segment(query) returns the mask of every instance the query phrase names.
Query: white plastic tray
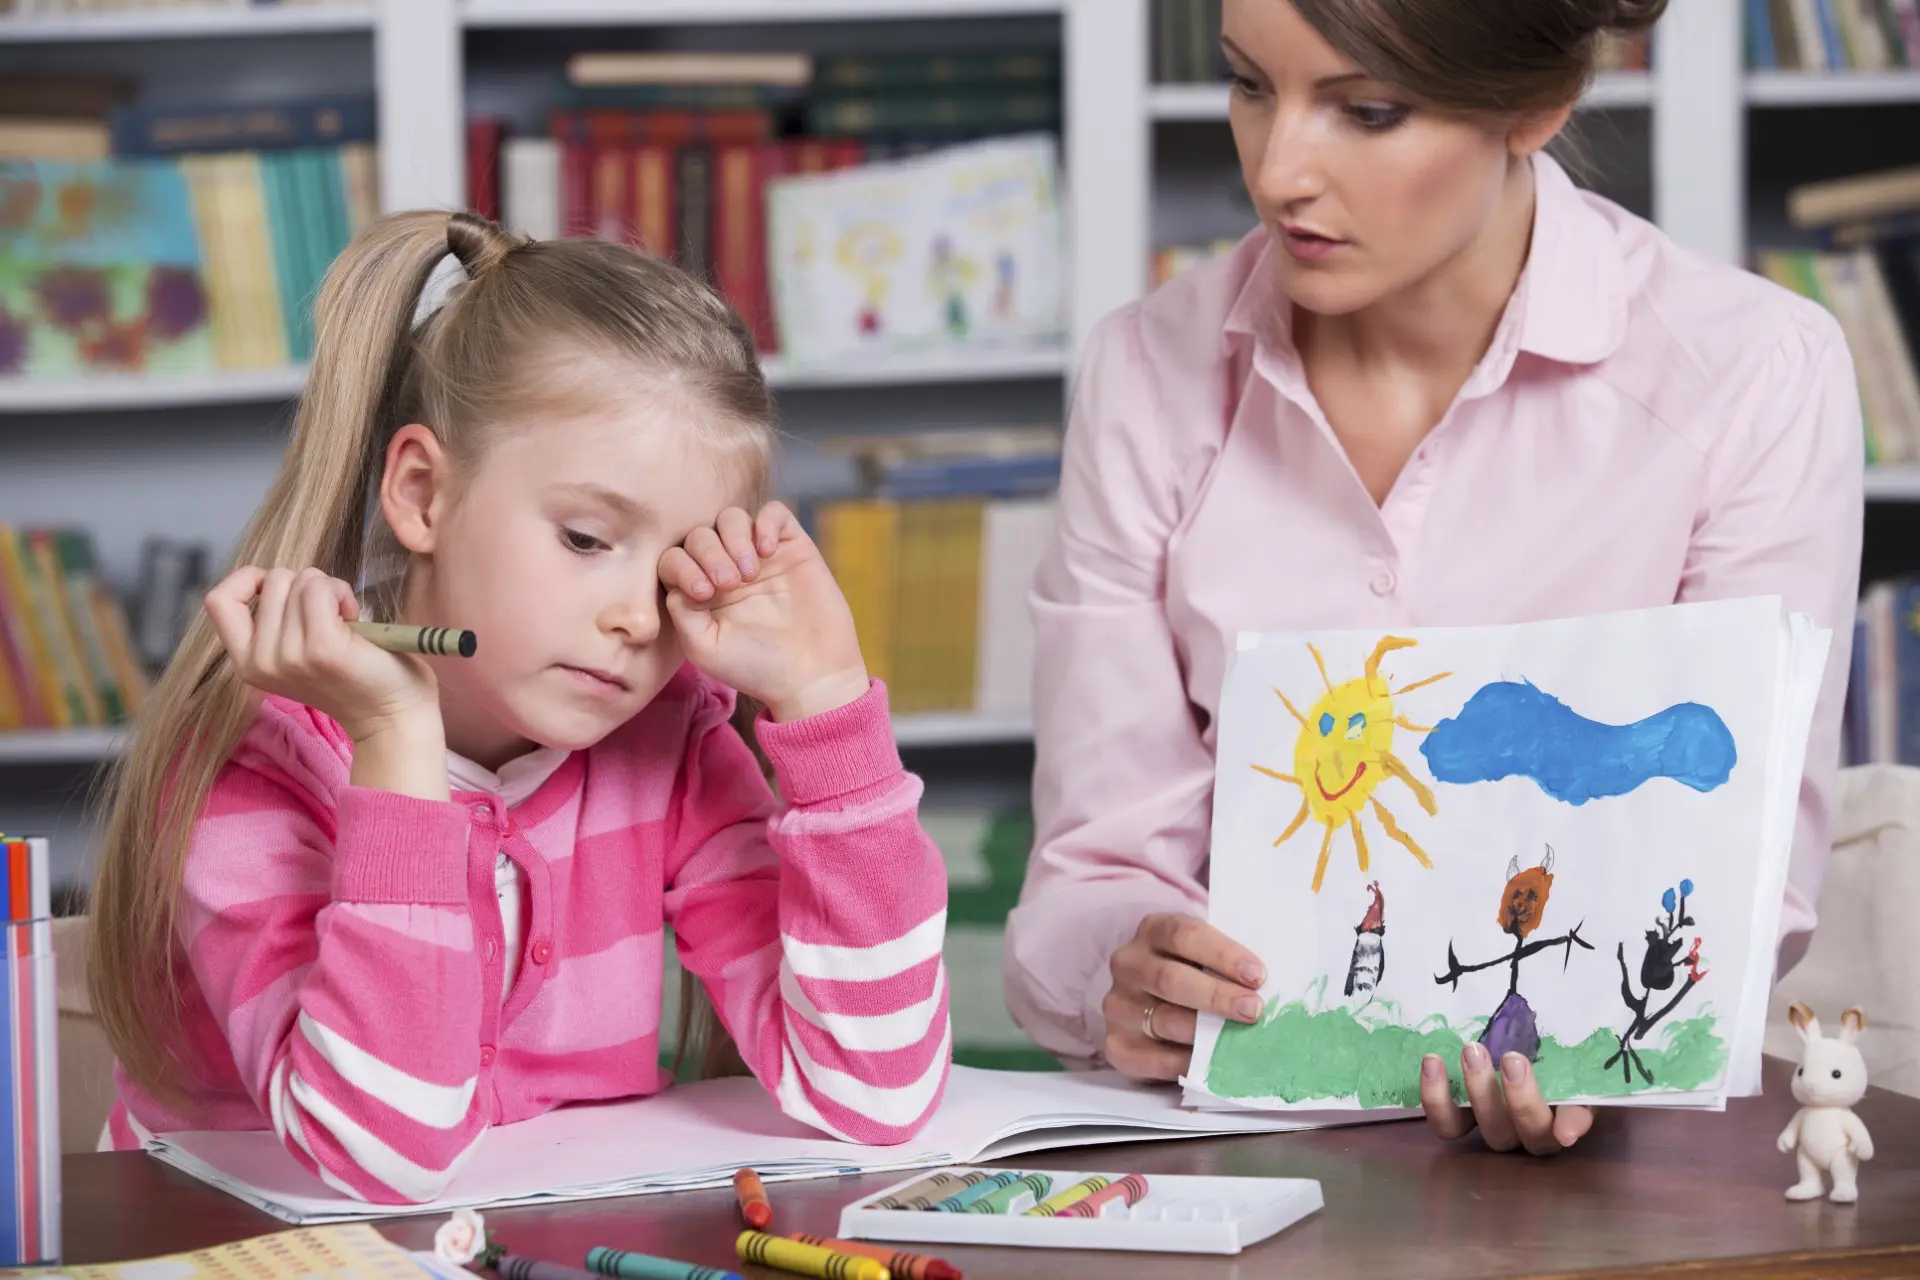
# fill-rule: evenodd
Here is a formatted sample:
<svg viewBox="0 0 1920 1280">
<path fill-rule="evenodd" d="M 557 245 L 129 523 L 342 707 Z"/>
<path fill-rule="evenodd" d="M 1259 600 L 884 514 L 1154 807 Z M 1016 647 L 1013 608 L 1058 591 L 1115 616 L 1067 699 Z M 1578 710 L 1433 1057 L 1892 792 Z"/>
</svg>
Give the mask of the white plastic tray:
<svg viewBox="0 0 1920 1280">
<path fill-rule="evenodd" d="M 871 1205 L 942 1170 L 924 1170 L 842 1209 L 839 1238 L 930 1243 L 986 1244 L 1077 1249 L 1232 1254 L 1281 1231 L 1324 1207 L 1320 1183 L 1307 1179 L 1146 1175 L 1147 1193 L 1131 1207 L 1117 1200 L 1105 1204 L 1098 1218 L 1023 1216 L 1035 1199 L 1024 1191 L 1000 1214 L 880 1208 Z M 1051 1195 L 1097 1173 L 1117 1183 L 1126 1172 L 1035 1170 L 1052 1178 Z M 962 1165 L 943 1171 L 963 1175 L 974 1168 Z M 996 1175 L 1008 1170 L 994 1167 L 983 1171 Z"/>
</svg>

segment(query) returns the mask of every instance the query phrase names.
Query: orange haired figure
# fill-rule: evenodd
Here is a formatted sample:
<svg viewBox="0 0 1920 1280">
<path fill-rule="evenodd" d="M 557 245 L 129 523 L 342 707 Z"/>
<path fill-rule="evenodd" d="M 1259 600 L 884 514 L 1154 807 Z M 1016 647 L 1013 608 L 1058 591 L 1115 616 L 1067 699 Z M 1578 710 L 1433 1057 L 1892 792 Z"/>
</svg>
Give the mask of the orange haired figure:
<svg viewBox="0 0 1920 1280">
<path fill-rule="evenodd" d="M 1540 1041 L 1534 1012 L 1517 990 L 1522 959 L 1559 945 L 1567 949 L 1563 965 L 1569 961 L 1574 944 L 1591 951 L 1594 947 L 1579 936 L 1577 925 L 1563 936 L 1527 942 L 1527 938 L 1539 927 L 1551 892 L 1554 854 L 1550 845 L 1541 864 L 1522 870 L 1516 857 L 1509 862 L 1508 877 L 1496 918 L 1501 931 L 1514 939 L 1512 952 L 1482 963 L 1462 966 L 1449 943 L 1449 972 L 1436 976 L 1436 983 L 1457 985 L 1461 975 L 1508 964 L 1511 973 L 1508 990 L 1480 1037 L 1494 1063 L 1500 1061 L 1507 1052 L 1518 1052 L 1532 1061 L 1537 1059 Z"/>
</svg>

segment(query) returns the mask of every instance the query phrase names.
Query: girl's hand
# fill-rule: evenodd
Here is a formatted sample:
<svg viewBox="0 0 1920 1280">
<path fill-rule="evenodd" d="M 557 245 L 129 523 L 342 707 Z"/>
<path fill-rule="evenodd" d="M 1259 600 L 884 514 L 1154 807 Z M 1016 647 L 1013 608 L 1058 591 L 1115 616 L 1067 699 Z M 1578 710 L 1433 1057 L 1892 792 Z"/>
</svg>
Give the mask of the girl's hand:
<svg viewBox="0 0 1920 1280">
<path fill-rule="evenodd" d="M 1147 916 L 1132 939 L 1116 951 L 1109 962 L 1113 981 L 1102 1007 L 1106 1030 L 1102 1053 L 1109 1065 L 1136 1080 L 1175 1080 L 1189 1068 L 1199 1011 L 1204 1009 L 1241 1022 L 1255 1023 L 1263 1010 L 1258 988 L 1266 975 L 1258 958 L 1197 916 L 1166 914 Z"/>
<path fill-rule="evenodd" d="M 1486 1048 L 1474 1041 L 1463 1048 L 1462 1073 L 1471 1109 L 1462 1109 L 1453 1102 L 1443 1062 L 1438 1055 L 1427 1055 L 1422 1061 L 1420 1093 L 1428 1125 L 1436 1135 L 1449 1140 L 1460 1138 L 1478 1127 L 1488 1148 L 1505 1152 L 1521 1146 L 1534 1155 L 1551 1155 L 1573 1145 L 1593 1127 L 1593 1110 L 1584 1106 L 1550 1107 L 1543 1098 L 1527 1057 L 1516 1052 L 1504 1055 L 1498 1080 Z"/>
<path fill-rule="evenodd" d="M 389 730 L 427 724 L 440 732 L 437 684 L 430 666 L 421 656 L 390 654 L 355 633 L 345 622 L 358 617 L 358 606 L 349 584 L 310 568 L 298 571 L 247 566 L 235 570 L 208 592 L 203 606 L 243 681 L 255 688 L 292 699 L 333 717 L 357 744 Z"/>
<path fill-rule="evenodd" d="M 789 721 L 827 712 L 860 698 L 870 687 L 851 611 L 818 549 L 784 504 L 768 503 L 755 518 L 737 506 L 723 511 L 712 527 L 699 528 L 660 558 L 659 577 L 667 589 L 666 605 L 692 662 L 707 675 L 764 704 L 775 721 Z"/>
</svg>

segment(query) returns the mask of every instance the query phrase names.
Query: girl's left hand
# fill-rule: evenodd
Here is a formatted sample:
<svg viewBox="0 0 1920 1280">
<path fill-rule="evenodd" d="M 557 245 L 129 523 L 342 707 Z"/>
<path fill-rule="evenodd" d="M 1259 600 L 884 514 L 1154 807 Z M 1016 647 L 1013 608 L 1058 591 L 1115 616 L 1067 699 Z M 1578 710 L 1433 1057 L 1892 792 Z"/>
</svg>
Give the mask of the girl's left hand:
<svg viewBox="0 0 1920 1280">
<path fill-rule="evenodd" d="M 850 609 L 818 549 L 785 505 L 772 502 L 753 517 L 737 506 L 723 511 L 713 526 L 699 528 L 662 556 L 658 573 L 667 590 L 666 605 L 691 661 L 707 675 L 764 704 L 775 721 L 789 721 L 827 712 L 860 698 L 870 687 Z"/>
<path fill-rule="evenodd" d="M 1438 1055 L 1427 1055 L 1422 1061 L 1420 1092 L 1428 1126 L 1436 1135 L 1449 1140 L 1460 1138 L 1478 1127 L 1488 1148 L 1508 1152 L 1520 1146 L 1533 1155 L 1551 1155 L 1573 1145 L 1593 1127 L 1592 1109 L 1582 1106 L 1550 1107 L 1543 1098 L 1527 1057 L 1517 1053 L 1506 1054 L 1498 1078 L 1485 1046 L 1472 1041 L 1463 1048 L 1462 1075 L 1471 1109 L 1463 1109 L 1454 1103 L 1443 1062 Z"/>
</svg>

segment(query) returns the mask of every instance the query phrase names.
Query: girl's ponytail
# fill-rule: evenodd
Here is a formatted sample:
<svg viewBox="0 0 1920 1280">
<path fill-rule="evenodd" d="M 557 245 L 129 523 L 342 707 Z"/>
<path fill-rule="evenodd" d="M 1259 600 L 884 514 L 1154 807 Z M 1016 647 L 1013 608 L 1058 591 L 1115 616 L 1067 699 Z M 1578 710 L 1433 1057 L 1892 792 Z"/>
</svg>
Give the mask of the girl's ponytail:
<svg viewBox="0 0 1920 1280">
<path fill-rule="evenodd" d="M 94 1008 L 123 1068 L 140 1086 L 156 1097 L 179 1097 L 181 1056 L 170 1032 L 180 1024 L 180 976 L 175 970 L 180 891 L 190 834 L 221 768 L 255 715 L 255 700 L 236 676 L 205 614 L 191 621 L 183 642 L 136 718 L 130 744 L 106 779 L 107 821 L 90 904 L 92 950 L 89 979 Z M 452 251 L 471 272 L 493 266 L 512 244 L 498 229 L 472 215 L 418 212 L 388 217 L 369 228 L 332 264 L 314 305 L 316 348 L 288 447 L 268 494 L 237 547 L 233 563 L 297 569 L 310 566 L 356 583 L 365 551 L 362 520 L 418 354 L 414 314 L 423 286 L 438 263 Z"/>
</svg>

